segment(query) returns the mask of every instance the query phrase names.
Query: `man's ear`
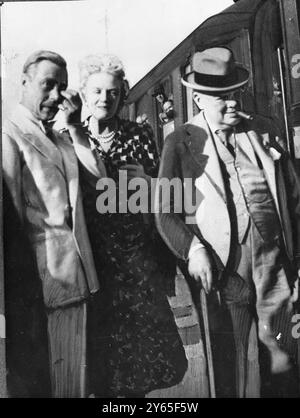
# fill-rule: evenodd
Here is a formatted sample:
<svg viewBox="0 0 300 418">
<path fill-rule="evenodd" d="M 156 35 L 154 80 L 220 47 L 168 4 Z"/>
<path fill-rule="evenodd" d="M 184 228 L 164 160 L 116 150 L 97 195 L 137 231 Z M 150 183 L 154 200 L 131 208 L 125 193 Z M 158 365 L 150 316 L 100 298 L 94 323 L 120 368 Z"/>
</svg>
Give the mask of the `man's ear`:
<svg viewBox="0 0 300 418">
<path fill-rule="evenodd" d="M 29 80 L 29 78 L 28 74 L 23 73 L 21 77 L 21 82 L 22 86 L 25 86 L 26 84 Z"/>
<path fill-rule="evenodd" d="M 193 99 L 196 105 L 200 108 L 200 97 L 201 97 L 199 93 L 195 91 L 194 93 L 193 91 Z"/>
<path fill-rule="evenodd" d="M 81 99 L 84 104 L 86 104 L 86 98 L 84 92 L 84 90 L 79 89 L 79 94 Z"/>
</svg>

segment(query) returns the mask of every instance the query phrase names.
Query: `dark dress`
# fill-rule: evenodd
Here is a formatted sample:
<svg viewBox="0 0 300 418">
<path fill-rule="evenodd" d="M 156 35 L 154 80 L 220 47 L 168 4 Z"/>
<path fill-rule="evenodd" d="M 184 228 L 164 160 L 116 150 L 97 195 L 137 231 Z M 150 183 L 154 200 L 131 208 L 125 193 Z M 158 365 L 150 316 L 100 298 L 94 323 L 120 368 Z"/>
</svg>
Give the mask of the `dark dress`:
<svg viewBox="0 0 300 418">
<path fill-rule="evenodd" d="M 89 369 L 93 372 L 90 377 L 91 389 L 101 396 L 132 396 L 146 393 L 155 389 L 169 387 L 181 381 L 187 368 L 187 362 L 184 351 L 166 295 L 174 283 L 175 271 L 175 260 L 159 236 L 154 225 L 153 215 L 122 213 L 113 213 L 99 214 L 96 210 L 96 200 L 100 193 L 90 189 L 83 172 L 80 179 L 87 225 L 101 288 L 93 306 L 94 312 L 90 317 L 95 319 L 89 326 L 91 338 L 88 345 L 92 362 Z M 158 156 L 150 125 L 140 125 L 129 121 L 119 120 L 119 128 L 113 144 L 105 153 L 86 127 L 86 132 L 106 166 L 107 176 L 118 182 L 119 168 L 122 163 L 131 163 L 135 161 L 144 166 L 145 173 L 153 177 L 157 175 Z"/>
</svg>

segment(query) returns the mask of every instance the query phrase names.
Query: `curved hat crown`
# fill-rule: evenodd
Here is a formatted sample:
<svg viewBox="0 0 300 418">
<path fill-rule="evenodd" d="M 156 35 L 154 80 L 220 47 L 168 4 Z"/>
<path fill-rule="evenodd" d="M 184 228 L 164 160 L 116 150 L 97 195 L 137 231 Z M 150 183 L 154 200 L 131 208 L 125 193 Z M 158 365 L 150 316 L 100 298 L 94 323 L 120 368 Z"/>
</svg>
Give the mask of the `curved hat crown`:
<svg viewBox="0 0 300 418">
<path fill-rule="evenodd" d="M 200 52 L 196 52 L 193 57 L 192 63 L 193 73 L 189 74 L 182 79 L 182 84 L 189 88 L 208 93 L 221 92 L 225 92 L 237 89 L 241 87 L 247 83 L 249 78 L 249 73 L 247 69 L 235 61 L 233 53 L 228 47 L 213 47 Z M 192 80 L 190 79 L 192 75 Z"/>
</svg>

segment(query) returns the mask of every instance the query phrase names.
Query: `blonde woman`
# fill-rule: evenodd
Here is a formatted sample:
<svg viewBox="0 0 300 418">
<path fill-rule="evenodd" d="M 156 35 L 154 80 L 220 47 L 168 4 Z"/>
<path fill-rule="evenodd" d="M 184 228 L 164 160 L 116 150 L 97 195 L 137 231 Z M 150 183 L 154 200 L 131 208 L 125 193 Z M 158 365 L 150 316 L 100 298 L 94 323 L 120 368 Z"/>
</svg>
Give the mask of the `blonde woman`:
<svg viewBox="0 0 300 418">
<path fill-rule="evenodd" d="M 140 213 L 115 213 L 99 214 L 96 209 L 96 199 L 100 192 L 91 189 L 83 173 L 81 182 L 86 219 L 97 270 L 102 288 L 94 317 L 96 331 L 90 347 L 94 360 L 92 384 L 97 396 L 143 396 L 150 391 L 175 385 L 183 378 L 187 365 L 183 347 L 166 296 L 166 289 L 172 292 L 175 269 L 174 259 L 164 245 L 155 229 L 153 222 L 145 221 L 145 217 Z M 84 129 L 92 147 L 104 163 L 108 177 L 115 180 L 118 189 L 119 169 L 125 170 L 129 180 L 138 177 L 148 180 L 157 174 L 158 164 L 158 155 L 150 126 L 120 119 L 118 113 L 124 102 L 128 88 L 122 63 L 117 57 L 109 55 L 87 56 L 80 64 L 80 86 L 82 98 L 90 113 L 84 124 Z"/>
</svg>

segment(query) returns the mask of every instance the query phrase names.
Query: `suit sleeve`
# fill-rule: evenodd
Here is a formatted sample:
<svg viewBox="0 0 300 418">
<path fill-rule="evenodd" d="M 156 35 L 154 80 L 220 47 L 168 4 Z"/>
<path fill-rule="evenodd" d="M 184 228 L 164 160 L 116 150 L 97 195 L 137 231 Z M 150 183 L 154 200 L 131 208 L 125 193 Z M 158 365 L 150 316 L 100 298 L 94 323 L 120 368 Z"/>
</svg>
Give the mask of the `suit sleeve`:
<svg viewBox="0 0 300 418">
<path fill-rule="evenodd" d="M 17 144 L 15 140 L 5 133 L 3 133 L 2 140 L 2 156 L 3 176 L 13 201 L 13 203 L 19 215 L 21 220 L 23 220 L 23 214 L 21 194 L 21 186 L 22 182 L 21 177 L 22 176 L 21 169 L 21 153 Z"/>
<path fill-rule="evenodd" d="M 187 262 L 189 251 L 194 235 L 190 228 L 186 225 L 184 220 L 183 193 L 183 181 L 180 166 L 180 159 L 176 151 L 176 142 L 173 133 L 166 140 L 162 155 L 155 195 L 155 208 L 156 222 L 158 230 L 164 240 L 176 257 Z M 170 193 L 167 192 L 168 188 Z"/>
<path fill-rule="evenodd" d="M 97 178 L 98 179 L 104 176 L 105 176 L 105 169 L 104 165 L 102 161 L 98 156 L 98 155 L 95 150 L 92 150 L 88 147 L 86 147 L 80 144 L 74 144 L 75 153 L 76 153 L 78 159 L 86 170 L 93 176 Z"/>
<path fill-rule="evenodd" d="M 279 203 L 282 213 L 282 217 L 286 222 L 283 223 L 284 233 L 292 243 L 292 248 L 289 248 L 290 254 L 294 259 L 297 268 L 300 268 L 300 179 L 289 154 L 286 150 L 286 142 L 284 139 L 284 135 L 275 122 L 259 117 L 258 120 L 260 124 L 259 126 L 262 132 L 268 132 L 269 136 L 268 146 L 270 154 L 273 148 L 278 155 L 282 155 L 275 163 L 277 178 L 276 177 Z M 285 228 L 287 221 L 291 227 Z"/>
<path fill-rule="evenodd" d="M 83 130 L 76 132 L 77 140 L 74 140 L 74 133 L 72 137 L 69 131 L 64 131 L 60 133 L 63 135 L 65 140 L 73 143 L 74 150 L 76 154 L 78 160 L 84 174 L 88 182 L 95 188 L 96 183 L 99 178 L 106 177 L 106 172 L 104 164 L 100 157 L 98 155 L 95 149 L 91 149 L 89 141 L 87 136 Z"/>
</svg>

